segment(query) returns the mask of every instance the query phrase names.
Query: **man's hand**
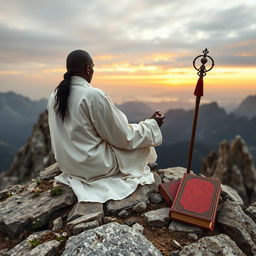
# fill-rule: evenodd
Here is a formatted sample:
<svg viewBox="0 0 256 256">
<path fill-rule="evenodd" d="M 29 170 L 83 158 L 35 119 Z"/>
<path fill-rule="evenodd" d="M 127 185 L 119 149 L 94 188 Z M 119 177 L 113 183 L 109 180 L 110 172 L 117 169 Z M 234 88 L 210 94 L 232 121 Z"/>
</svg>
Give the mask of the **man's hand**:
<svg viewBox="0 0 256 256">
<path fill-rule="evenodd" d="M 165 118 L 165 116 L 161 114 L 159 110 L 157 110 L 152 116 L 151 118 L 156 120 L 156 121 L 158 124 L 160 128 L 163 123 Z"/>
</svg>

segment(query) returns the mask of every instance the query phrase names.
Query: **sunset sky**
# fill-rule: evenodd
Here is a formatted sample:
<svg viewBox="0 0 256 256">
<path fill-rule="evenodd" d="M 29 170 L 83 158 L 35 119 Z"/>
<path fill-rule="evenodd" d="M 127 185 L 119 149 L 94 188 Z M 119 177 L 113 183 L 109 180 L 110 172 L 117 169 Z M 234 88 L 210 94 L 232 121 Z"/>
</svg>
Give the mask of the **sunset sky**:
<svg viewBox="0 0 256 256">
<path fill-rule="evenodd" d="M 13 91 L 28 96 L 33 99 L 46 98 L 62 79 L 65 68 L 65 57 L 71 51 L 77 49 L 84 49 L 92 55 L 95 65 L 95 73 L 92 85 L 106 91 L 115 102 L 119 103 L 124 101 L 135 100 L 147 101 L 192 102 L 194 98 L 193 93 L 197 78 L 196 72 L 192 66 L 193 59 L 207 47 L 210 51 L 209 55 L 214 58 L 216 66 L 207 75 L 205 79 L 205 91 L 204 102 L 218 101 L 220 105 L 226 107 L 235 106 L 248 95 L 256 95 L 256 0 L 211 0 L 205 1 L 177 0 L 142 0 L 138 1 L 124 0 L 79 0 L 73 1 L 61 0 L 13 0 L 9 1 L 0 0 L 0 48 L 1 54 L 0 67 L 0 92 Z"/>
</svg>

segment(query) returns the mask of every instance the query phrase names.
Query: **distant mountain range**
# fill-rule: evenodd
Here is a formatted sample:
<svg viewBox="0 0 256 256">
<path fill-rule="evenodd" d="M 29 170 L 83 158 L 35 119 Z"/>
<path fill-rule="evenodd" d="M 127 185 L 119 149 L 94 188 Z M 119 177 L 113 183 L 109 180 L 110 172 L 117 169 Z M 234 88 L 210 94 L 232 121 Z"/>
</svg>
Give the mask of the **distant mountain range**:
<svg viewBox="0 0 256 256">
<path fill-rule="evenodd" d="M 33 101 L 28 98 L 18 94 L 11 92 L 6 93 L 0 93 L 0 158 L 0 172 L 8 169 L 10 165 L 13 158 L 15 152 L 24 144 L 27 139 L 31 134 L 33 124 L 35 123 L 38 118 L 39 113 L 40 113 L 45 109 L 46 105 L 46 98 L 38 101 Z"/>
<path fill-rule="evenodd" d="M 256 155 L 256 96 L 248 96 L 231 114 L 227 114 L 223 108 L 219 107 L 217 103 L 213 103 L 201 105 L 199 115 L 195 146 L 192 165 L 193 169 L 200 170 L 202 159 L 212 150 L 218 148 L 219 141 L 232 139 L 238 134 L 242 136 L 247 143 L 251 151 Z M 26 97 L 10 92 L 7 93 L 0 93 L 0 172 L 8 170 L 12 161 L 14 155 L 25 142 L 31 133 L 32 127 L 38 118 L 38 115 L 46 108 L 47 100 L 43 99 L 38 101 L 33 101 Z M 157 148 L 158 156 L 159 154 L 158 162 L 161 167 L 166 167 L 178 165 L 186 166 L 194 110 L 172 109 L 165 113 L 166 117 L 165 122 L 161 129 L 163 134 L 163 145 Z M 137 122 L 150 117 L 158 106 L 147 102 L 134 102 L 126 102 L 117 106 L 126 114 L 130 122 Z"/>
<path fill-rule="evenodd" d="M 241 103 L 238 107 L 238 108 L 234 110 L 234 113 L 239 116 L 245 116 L 249 118 L 252 118 L 256 116 L 256 95 L 252 96 L 249 96 L 241 102 Z"/>
<path fill-rule="evenodd" d="M 256 156 L 256 115 L 250 119 L 246 117 L 240 117 L 232 113 L 228 115 L 222 107 L 221 109 L 216 102 L 207 104 L 201 106 L 199 112 L 199 116 L 196 134 L 196 143 L 194 151 L 192 168 L 200 171 L 202 159 L 211 151 L 216 149 L 221 141 L 233 139 L 236 135 L 241 135 L 248 145 L 251 152 Z M 187 164 L 189 144 L 191 133 L 194 110 L 187 110 L 178 109 L 174 110 L 171 110 L 166 113 L 166 120 L 162 128 L 163 137 L 164 139 L 163 146 L 159 147 L 157 150 L 159 154 L 159 164 L 163 167 L 172 166 L 174 161 L 176 164 L 183 163 Z"/>
</svg>

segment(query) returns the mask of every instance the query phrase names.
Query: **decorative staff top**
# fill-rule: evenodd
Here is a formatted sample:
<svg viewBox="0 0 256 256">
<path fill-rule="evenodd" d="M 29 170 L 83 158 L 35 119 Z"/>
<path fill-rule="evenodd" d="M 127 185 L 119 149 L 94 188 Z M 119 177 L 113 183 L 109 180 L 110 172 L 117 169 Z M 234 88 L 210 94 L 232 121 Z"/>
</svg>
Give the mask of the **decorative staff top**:
<svg viewBox="0 0 256 256">
<path fill-rule="evenodd" d="M 208 54 L 209 52 L 207 48 L 203 51 L 203 55 L 200 55 L 195 58 L 193 62 L 193 64 L 194 68 L 198 71 L 197 74 L 199 77 L 196 88 L 194 92 L 194 95 L 198 97 L 204 96 L 203 95 L 203 77 L 206 76 L 206 72 L 209 72 L 214 66 L 214 60 Z M 201 63 L 202 63 L 200 67 L 198 69 L 196 66 L 196 62 L 201 56 Z M 207 69 L 205 65 L 208 61 L 209 58 L 211 62 L 211 67 Z"/>
</svg>

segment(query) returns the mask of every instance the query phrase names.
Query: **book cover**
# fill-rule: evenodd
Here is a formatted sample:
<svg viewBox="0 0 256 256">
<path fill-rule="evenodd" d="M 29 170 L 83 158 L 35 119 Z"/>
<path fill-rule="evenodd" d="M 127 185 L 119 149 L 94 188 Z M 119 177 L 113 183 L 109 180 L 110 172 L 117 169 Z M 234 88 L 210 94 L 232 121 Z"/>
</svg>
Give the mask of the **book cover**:
<svg viewBox="0 0 256 256">
<path fill-rule="evenodd" d="M 220 183 L 217 179 L 207 178 L 200 176 L 186 173 L 183 177 L 171 208 L 170 215 L 171 218 L 202 227 L 213 230 L 214 226 L 217 208 L 218 203 L 220 194 Z"/>
<path fill-rule="evenodd" d="M 179 180 L 174 180 L 160 184 L 159 186 L 159 190 L 160 194 L 161 194 L 168 205 L 171 206 L 173 202 L 179 186 L 180 184 L 181 179 L 177 179 Z"/>
</svg>

